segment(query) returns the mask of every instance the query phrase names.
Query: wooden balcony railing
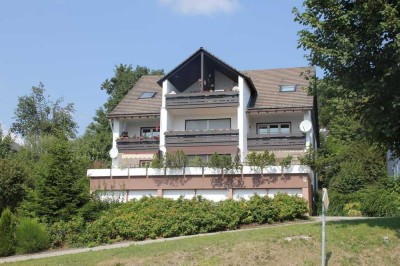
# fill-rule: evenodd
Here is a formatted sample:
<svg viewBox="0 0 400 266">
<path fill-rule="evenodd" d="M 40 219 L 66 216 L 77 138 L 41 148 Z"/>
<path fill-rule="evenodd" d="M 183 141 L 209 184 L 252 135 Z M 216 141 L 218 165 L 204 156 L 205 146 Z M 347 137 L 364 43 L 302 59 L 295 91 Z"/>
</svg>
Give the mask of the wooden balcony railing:
<svg viewBox="0 0 400 266">
<path fill-rule="evenodd" d="M 186 93 L 172 94 L 166 95 L 166 108 L 173 109 L 195 108 L 202 107 L 234 107 L 239 105 L 239 91 L 228 91 L 226 92 L 213 92 L 191 93 Z"/>
<path fill-rule="evenodd" d="M 238 138 L 239 130 L 233 129 L 223 129 L 221 130 L 210 130 L 188 131 L 171 131 L 165 133 L 166 141 L 166 146 L 173 147 L 186 146 L 190 146 L 194 145 L 199 146 L 222 145 L 238 145 Z"/>
<path fill-rule="evenodd" d="M 117 148 L 119 151 L 134 150 L 158 150 L 159 148 L 159 139 L 151 138 L 147 139 L 143 138 L 121 138 L 116 141 L 117 143 Z"/>
<path fill-rule="evenodd" d="M 306 144 L 304 135 L 300 133 L 298 134 L 274 134 L 270 135 L 260 134 L 249 134 L 247 139 L 248 139 L 247 145 L 249 150 L 281 150 L 291 149 L 289 150 L 298 149 L 304 149 Z"/>
</svg>

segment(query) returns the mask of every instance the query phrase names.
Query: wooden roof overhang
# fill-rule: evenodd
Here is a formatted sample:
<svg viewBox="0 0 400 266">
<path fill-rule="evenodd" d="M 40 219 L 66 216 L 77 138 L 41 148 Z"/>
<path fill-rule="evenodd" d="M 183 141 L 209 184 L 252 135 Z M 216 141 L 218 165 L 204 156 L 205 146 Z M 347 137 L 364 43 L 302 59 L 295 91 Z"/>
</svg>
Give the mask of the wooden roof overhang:
<svg viewBox="0 0 400 266">
<path fill-rule="evenodd" d="M 114 118 L 145 118 L 156 117 L 160 117 L 160 113 L 139 113 L 129 114 L 123 113 L 125 114 L 111 114 L 107 115 L 107 118 L 111 119 Z"/>
<path fill-rule="evenodd" d="M 245 111 L 249 114 L 260 113 L 265 113 L 290 112 L 308 111 L 313 110 L 313 106 L 304 106 L 300 107 L 287 107 L 269 108 L 249 108 Z"/>
<path fill-rule="evenodd" d="M 214 69 L 219 71 L 232 80 L 236 82 L 237 80 L 237 76 L 244 78 L 248 84 L 251 91 L 253 95 L 258 93 L 250 77 L 247 76 L 234 68 L 206 50 L 202 47 L 199 49 L 180 64 L 168 73 L 157 82 L 161 87 L 164 80 L 169 80 L 177 89 L 184 88 L 184 89 L 188 87 L 198 80 L 202 81 L 201 85 L 203 88 L 203 83 L 207 76 L 209 71 Z"/>
</svg>

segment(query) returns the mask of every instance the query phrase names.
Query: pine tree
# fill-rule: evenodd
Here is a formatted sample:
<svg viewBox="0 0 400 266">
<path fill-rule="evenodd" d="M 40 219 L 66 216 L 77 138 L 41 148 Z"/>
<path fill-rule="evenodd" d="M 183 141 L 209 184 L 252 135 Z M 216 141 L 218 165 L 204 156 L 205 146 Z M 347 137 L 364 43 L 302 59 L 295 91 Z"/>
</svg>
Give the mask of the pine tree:
<svg viewBox="0 0 400 266">
<path fill-rule="evenodd" d="M 7 256 L 9 256 L 15 254 L 15 238 L 14 236 L 15 230 L 13 222 L 13 216 L 11 212 L 7 207 L 2 213 L 0 220 L 0 257 Z"/>
</svg>

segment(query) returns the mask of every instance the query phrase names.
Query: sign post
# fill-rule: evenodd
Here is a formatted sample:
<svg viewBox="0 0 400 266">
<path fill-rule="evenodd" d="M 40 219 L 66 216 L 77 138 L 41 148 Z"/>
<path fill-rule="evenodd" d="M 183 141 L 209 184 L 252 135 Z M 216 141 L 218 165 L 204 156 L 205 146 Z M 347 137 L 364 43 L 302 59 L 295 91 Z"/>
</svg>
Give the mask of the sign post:
<svg viewBox="0 0 400 266">
<path fill-rule="evenodd" d="M 323 188 L 322 207 L 322 255 L 321 257 L 322 261 L 321 265 L 324 266 L 325 266 L 325 226 L 325 216 L 326 212 L 328 209 L 329 205 L 329 201 L 328 192 L 326 188 Z"/>
</svg>

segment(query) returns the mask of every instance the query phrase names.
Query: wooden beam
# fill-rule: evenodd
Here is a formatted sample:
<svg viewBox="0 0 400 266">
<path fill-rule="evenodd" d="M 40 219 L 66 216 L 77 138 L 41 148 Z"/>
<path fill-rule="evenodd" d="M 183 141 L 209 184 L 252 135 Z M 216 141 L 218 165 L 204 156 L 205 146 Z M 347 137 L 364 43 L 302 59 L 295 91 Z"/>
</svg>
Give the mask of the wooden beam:
<svg viewBox="0 0 400 266">
<path fill-rule="evenodd" d="M 201 89 L 200 87 L 202 93 L 204 90 L 204 53 L 205 52 L 201 51 Z"/>
</svg>

